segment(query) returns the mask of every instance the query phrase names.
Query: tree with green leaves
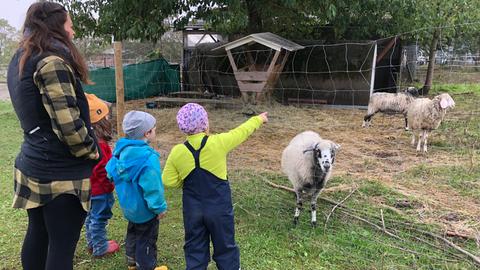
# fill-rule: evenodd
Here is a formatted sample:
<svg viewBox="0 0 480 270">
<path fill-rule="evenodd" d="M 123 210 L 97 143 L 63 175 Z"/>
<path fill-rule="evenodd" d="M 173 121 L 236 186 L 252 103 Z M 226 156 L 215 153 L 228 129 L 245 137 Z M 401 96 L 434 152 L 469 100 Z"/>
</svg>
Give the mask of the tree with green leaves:
<svg viewBox="0 0 480 270">
<path fill-rule="evenodd" d="M 10 61 L 18 46 L 19 39 L 19 35 L 17 30 L 8 23 L 8 21 L 4 19 L 0 19 L 0 66 L 7 66 Z M 0 78 L 4 76 L 4 74 L 0 74 Z M 7 69 L 2 68 L 3 71 Z"/>
<path fill-rule="evenodd" d="M 190 0 L 183 4 L 185 18 L 201 18 L 206 20 L 208 26 L 214 30 L 229 34 L 239 33 L 244 34 L 269 31 L 291 39 L 316 39 L 339 40 L 372 39 L 395 35 L 401 32 L 411 30 L 411 21 L 415 14 L 415 0 L 327 0 L 323 1 L 307 0 L 198 0 Z"/>
<path fill-rule="evenodd" d="M 183 20 L 187 21 L 193 18 L 200 18 L 205 20 L 207 28 L 227 34 L 246 34 L 269 31 L 278 34 L 287 38 L 301 38 L 307 36 L 311 36 L 314 31 L 311 26 L 316 25 L 326 25 L 330 13 L 326 12 L 328 8 L 328 1 L 323 1 L 314 5 L 311 3 L 319 1 L 272 0 L 190 0 L 185 2 L 182 6 L 184 14 Z M 311 16 L 310 12 L 304 12 L 313 7 L 322 16 Z"/>
<path fill-rule="evenodd" d="M 119 41 L 128 39 L 155 42 L 160 39 L 165 32 L 169 30 L 170 26 L 167 20 L 178 12 L 180 3 L 175 0 L 144 0 L 140 1 L 136 0 L 56 0 L 67 8 L 74 20 L 75 29 L 78 37 L 98 37 L 109 40 L 113 37 L 114 39 Z"/>
<path fill-rule="evenodd" d="M 463 42 L 468 43 L 468 37 L 477 36 L 480 29 L 480 0 L 474 0 L 469 1 L 465 0 L 431 0 L 425 1 L 417 1 L 416 8 L 417 11 L 414 23 L 416 27 L 430 30 L 419 34 L 419 38 L 423 43 L 428 44 L 428 49 L 429 61 L 424 85 L 422 90 L 423 94 L 428 94 L 432 84 L 436 53 L 439 43 L 451 45 L 456 41 L 459 43 Z"/>
<path fill-rule="evenodd" d="M 323 1 L 309 0 L 185 0 L 181 1 L 165 0 L 55 0 L 65 5 L 72 14 L 79 36 L 92 35 L 99 37 L 109 38 L 113 35 L 117 40 L 134 39 L 157 41 L 168 28 L 168 22 L 173 22 L 179 29 L 193 19 L 202 19 L 206 21 L 207 28 L 227 34 L 247 34 L 251 33 L 269 31 L 291 39 L 324 39 L 327 33 L 333 40 L 348 39 L 369 39 L 393 35 L 408 28 L 415 13 L 414 5 L 416 1 L 412 0 L 327 0 Z"/>
</svg>

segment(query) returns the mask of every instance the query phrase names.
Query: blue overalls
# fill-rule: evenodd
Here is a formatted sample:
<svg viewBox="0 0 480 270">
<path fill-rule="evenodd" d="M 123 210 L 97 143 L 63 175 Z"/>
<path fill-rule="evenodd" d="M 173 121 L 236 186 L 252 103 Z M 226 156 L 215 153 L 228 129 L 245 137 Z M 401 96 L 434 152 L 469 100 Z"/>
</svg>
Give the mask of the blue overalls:
<svg viewBox="0 0 480 270">
<path fill-rule="evenodd" d="M 206 270 L 210 259 L 210 238 L 213 244 L 214 250 L 213 258 L 219 270 L 237 270 L 240 268 L 239 249 L 235 242 L 234 233 L 234 217 L 231 196 L 231 189 L 228 181 L 223 180 L 206 170 L 200 167 L 200 153 L 207 141 L 208 136 L 205 136 L 202 140 L 200 147 L 197 151 L 186 141 L 184 144 L 192 154 L 195 161 L 195 167 L 185 179 L 183 186 L 183 214 L 185 233 L 185 243 L 184 248 L 186 260 L 186 270 Z"/>
</svg>

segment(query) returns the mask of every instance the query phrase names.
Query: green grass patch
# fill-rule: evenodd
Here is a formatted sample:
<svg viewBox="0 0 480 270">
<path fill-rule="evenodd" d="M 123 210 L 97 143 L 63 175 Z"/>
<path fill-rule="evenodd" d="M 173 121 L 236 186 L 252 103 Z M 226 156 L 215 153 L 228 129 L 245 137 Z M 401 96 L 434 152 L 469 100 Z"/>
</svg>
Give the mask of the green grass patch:
<svg viewBox="0 0 480 270">
<path fill-rule="evenodd" d="M 407 181 L 428 182 L 429 185 L 435 186 L 435 189 L 448 189 L 452 188 L 461 195 L 470 198 L 474 198 L 480 202 L 480 168 L 474 167 L 471 169 L 461 166 L 428 166 L 423 164 L 408 170 L 405 174 L 399 177 Z"/>
<path fill-rule="evenodd" d="M 460 94 L 471 93 L 475 93 L 480 95 L 480 84 L 476 83 L 474 84 L 468 83 L 462 84 L 443 83 L 439 84 L 433 84 L 432 89 L 433 93 L 440 92 L 446 92 L 452 94 Z"/>
<path fill-rule="evenodd" d="M 2 127 L 0 130 L 1 145 L 0 150 L 0 216 L 4 217 L 0 229 L 0 255 L 2 269 L 20 269 L 18 262 L 21 247 L 21 243 L 25 234 L 26 222 L 26 211 L 14 210 L 11 206 L 13 198 L 13 179 L 12 175 L 14 159 L 19 150 L 19 147 L 22 140 L 22 133 L 17 119 L 10 102 L 0 102 L 0 122 Z"/>
</svg>

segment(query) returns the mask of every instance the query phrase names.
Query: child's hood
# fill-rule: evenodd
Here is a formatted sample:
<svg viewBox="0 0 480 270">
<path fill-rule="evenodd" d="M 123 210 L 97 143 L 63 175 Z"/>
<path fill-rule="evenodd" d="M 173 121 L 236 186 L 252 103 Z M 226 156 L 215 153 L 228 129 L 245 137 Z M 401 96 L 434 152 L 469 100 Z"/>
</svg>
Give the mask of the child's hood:
<svg viewBox="0 0 480 270">
<path fill-rule="evenodd" d="M 125 181 L 132 181 L 137 178 L 137 174 L 141 171 L 141 169 L 148 165 L 148 159 L 153 155 L 159 156 L 160 155 L 144 141 L 140 140 L 134 140 L 123 138 L 121 138 L 117 143 L 114 150 L 112 158 L 116 159 L 115 168 L 111 168 Z"/>
</svg>

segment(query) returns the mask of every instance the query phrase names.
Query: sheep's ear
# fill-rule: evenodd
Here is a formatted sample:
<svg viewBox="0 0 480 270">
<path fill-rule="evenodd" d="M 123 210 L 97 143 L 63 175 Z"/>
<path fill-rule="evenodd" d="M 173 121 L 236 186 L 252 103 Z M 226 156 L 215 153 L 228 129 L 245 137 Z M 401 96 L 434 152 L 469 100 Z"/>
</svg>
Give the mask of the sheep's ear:
<svg viewBox="0 0 480 270">
<path fill-rule="evenodd" d="M 443 110 L 444 109 L 448 108 L 450 103 L 448 99 L 444 98 L 441 98 L 440 102 L 440 106 Z"/>
<path fill-rule="evenodd" d="M 334 151 L 334 152 L 338 152 L 338 150 L 342 147 L 340 146 L 342 145 L 338 144 L 332 142 L 332 146 L 331 146 Z"/>
</svg>

